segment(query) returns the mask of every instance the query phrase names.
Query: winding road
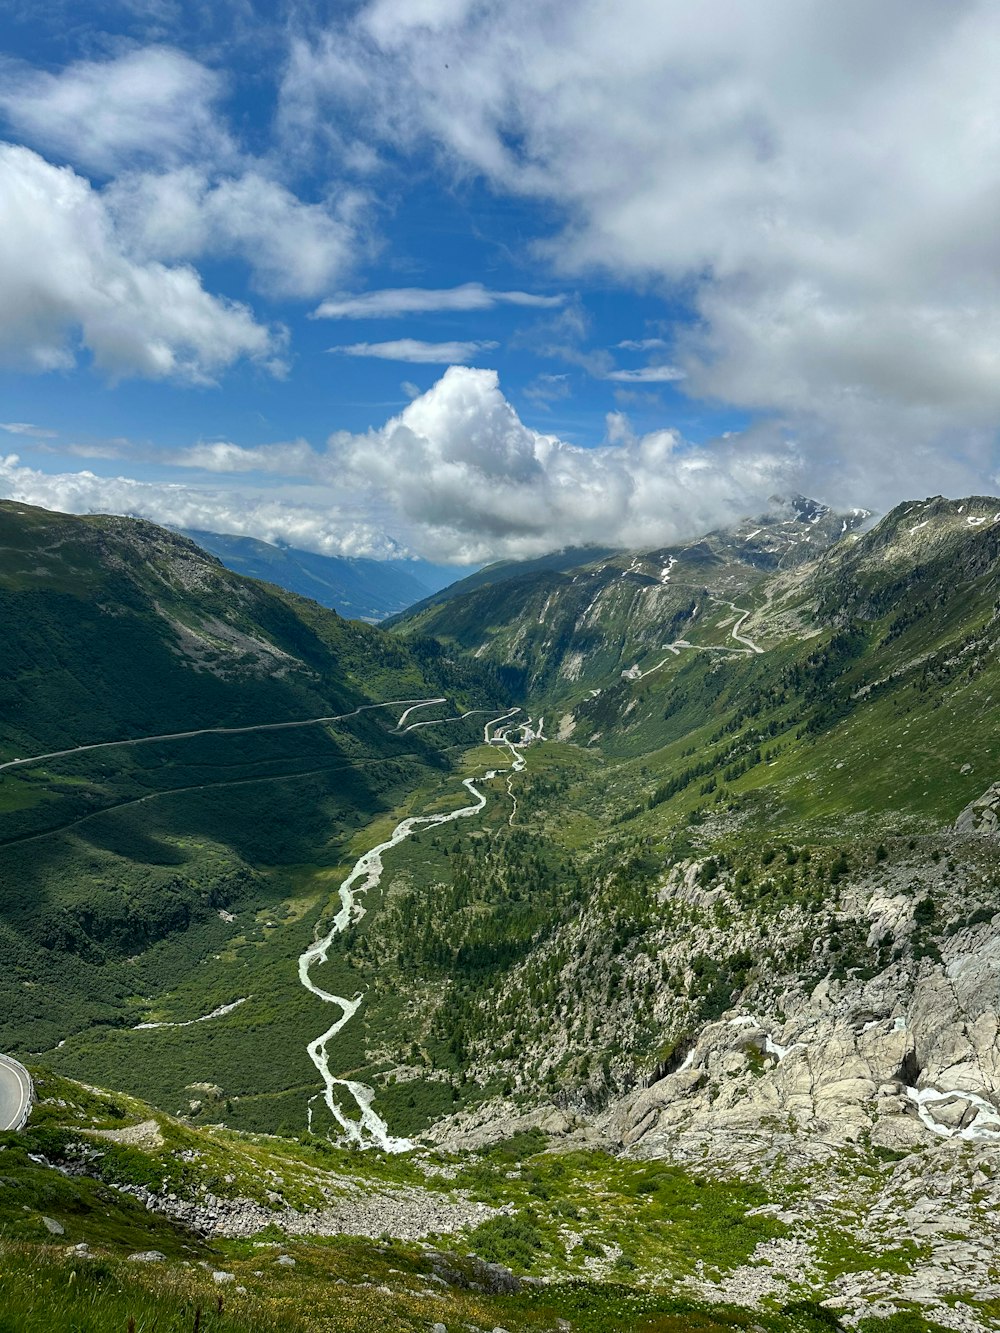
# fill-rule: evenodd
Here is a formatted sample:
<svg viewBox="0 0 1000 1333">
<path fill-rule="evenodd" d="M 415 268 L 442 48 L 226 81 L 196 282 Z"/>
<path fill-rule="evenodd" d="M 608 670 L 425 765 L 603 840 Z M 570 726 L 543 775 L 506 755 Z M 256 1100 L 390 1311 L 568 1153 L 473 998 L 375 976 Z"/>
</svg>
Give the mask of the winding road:
<svg viewBox="0 0 1000 1333">
<path fill-rule="evenodd" d="M 446 701 L 442 697 L 428 700 L 395 700 L 363 705 L 344 714 L 281 722 L 233 727 L 211 727 L 182 732 L 160 734 L 129 739 L 92 743 L 23 758 L 16 758 L 0 764 L 0 772 L 59 758 L 110 748 L 179 740 L 209 735 L 226 736 L 327 724 L 348 719 L 376 709 L 409 705 L 397 724 L 398 731 L 404 720 L 415 709 Z"/>
<path fill-rule="evenodd" d="M 749 609 L 741 608 L 730 602 L 725 603 L 735 612 L 739 614 L 739 618 L 733 626 L 731 631 L 731 635 L 733 639 L 743 645 L 754 654 L 761 654 L 765 651 L 752 640 L 739 632 L 741 628 L 752 613 Z"/>
<path fill-rule="evenodd" d="M 21 1129 L 28 1118 L 33 1098 L 32 1082 L 27 1070 L 18 1062 L 10 1057 L 0 1055 L 0 1132 L 7 1132 Z"/>
</svg>

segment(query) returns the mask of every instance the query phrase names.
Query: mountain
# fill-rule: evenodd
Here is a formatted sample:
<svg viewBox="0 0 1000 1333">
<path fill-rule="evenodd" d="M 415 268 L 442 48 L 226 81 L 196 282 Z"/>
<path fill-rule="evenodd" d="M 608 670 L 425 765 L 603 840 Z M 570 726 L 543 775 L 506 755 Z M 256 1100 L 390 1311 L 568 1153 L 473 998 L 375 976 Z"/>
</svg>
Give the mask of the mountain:
<svg viewBox="0 0 1000 1333">
<path fill-rule="evenodd" d="M 346 618 L 378 622 L 407 608 L 452 580 L 453 570 L 417 560 L 383 560 L 326 556 L 285 545 L 276 545 L 252 538 L 187 529 L 182 533 L 237 573 L 274 584 L 331 608 Z"/>
<path fill-rule="evenodd" d="M 5 1137 L 0 1219 L 15 1243 L 0 1280 L 23 1305 L 39 1272 L 55 1300 L 68 1287 L 44 1215 L 122 1275 L 114 1290 L 167 1298 L 124 1253 L 154 1247 L 193 1307 L 210 1289 L 198 1260 L 232 1275 L 227 1317 L 261 1328 L 279 1305 L 289 1327 L 578 1329 L 985 1330 L 1000 1326 L 994 1217 L 1000 1205 L 1000 741 L 1000 499 L 935 497 L 900 505 L 875 523 L 792 500 L 759 521 L 661 551 L 584 554 L 582 563 L 483 581 L 387 630 L 346 623 L 308 602 L 229 573 L 180 538 L 124 520 L 70 520 L 10 506 L 0 550 L 4 758 L 162 728 L 298 717 L 393 698 L 438 700 L 318 727 L 197 737 L 80 753 L 0 773 L 0 950 L 6 1046 L 34 1071 L 41 1099 L 23 1135 Z M 328 1024 L 327 1080 L 308 1053 Z M 297 1265 L 280 1264 L 246 1238 L 277 1242 Z M 87 1269 L 86 1292 L 113 1299 Z"/>
<path fill-rule="evenodd" d="M 622 671 L 639 671 L 665 643 L 682 637 L 717 605 L 728 606 L 767 576 L 797 569 L 864 526 L 871 516 L 862 509 L 844 515 L 797 495 L 789 500 L 774 499 L 774 512 L 680 545 L 630 552 L 570 552 L 551 560 L 494 566 L 451 587 L 393 619 L 392 627 L 402 634 L 429 635 L 476 658 L 494 662 L 518 673 L 525 698 L 582 694 Z"/>
<path fill-rule="evenodd" d="M 410 605 L 401 612 L 386 621 L 390 627 L 477 589 L 543 572 L 571 569 L 583 564 L 613 556 L 615 548 L 581 547 L 568 548 L 533 559 L 500 561 L 491 564 L 462 579 L 448 583 L 420 601 Z"/>
<path fill-rule="evenodd" d="M 482 731 L 479 716 L 441 731 L 396 729 L 404 710 L 419 699 L 440 698 L 440 712 L 490 705 L 502 697 L 490 672 L 448 662 L 434 643 L 411 646 L 282 590 L 233 574 L 185 537 L 133 519 L 65 516 L 4 501 L 0 516 L 0 1048 L 26 1053 L 52 1047 L 114 1049 L 135 1085 L 174 1101 L 198 1065 L 213 1082 L 222 1066 L 245 1060 L 246 1031 L 262 1024 L 261 1050 L 275 1046 L 266 1081 L 271 1098 L 255 1123 L 271 1129 L 283 1121 L 282 1098 L 311 1071 L 295 1015 L 308 1000 L 293 966 L 326 908 L 326 881 L 341 862 L 357 830 L 383 817 L 419 789 L 454 783 L 452 743 Z M 133 1030 L 171 996 L 189 993 L 199 1015 L 241 997 L 233 989 L 256 990 L 258 998 L 220 1046 L 209 1028 L 189 1031 L 184 1050 L 152 1059 Z M 285 993 L 290 1007 L 268 1024 L 268 996 L 280 1007 Z"/>
</svg>

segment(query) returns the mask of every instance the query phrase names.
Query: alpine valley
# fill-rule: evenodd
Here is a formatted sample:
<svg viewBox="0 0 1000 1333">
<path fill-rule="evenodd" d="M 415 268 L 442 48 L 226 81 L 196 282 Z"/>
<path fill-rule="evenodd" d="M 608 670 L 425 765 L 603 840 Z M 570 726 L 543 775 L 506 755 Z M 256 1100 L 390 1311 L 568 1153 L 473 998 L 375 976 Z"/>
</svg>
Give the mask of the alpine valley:
<svg viewBox="0 0 1000 1333">
<path fill-rule="evenodd" d="M 188 537 L 130 518 L 76 517 L 0 502 L 0 1048 L 30 1070 L 36 1099 L 24 1129 L 0 1135 L 0 1330 L 533 1330 L 970 1331 L 1000 1329 L 1000 775 L 1000 499 L 910 500 L 880 518 L 792 496 L 734 527 L 656 551 L 579 550 L 487 568 L 374 627 L 227 568 Z"/>
</svg>

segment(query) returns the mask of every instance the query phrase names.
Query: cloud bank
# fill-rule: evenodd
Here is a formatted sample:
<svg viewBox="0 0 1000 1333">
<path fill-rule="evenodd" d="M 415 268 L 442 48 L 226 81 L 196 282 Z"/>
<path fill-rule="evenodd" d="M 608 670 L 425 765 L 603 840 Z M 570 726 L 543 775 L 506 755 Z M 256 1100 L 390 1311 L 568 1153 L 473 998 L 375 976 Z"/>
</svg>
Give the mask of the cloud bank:
<svg viewBox="0 0 1000 1333">
<path fill-rule="evenodd" d="M 0 458 L 0 496 L 64 513 L 111 513 L 144 518 L 163 525 L 247 536 L 274 543 L 280 542 L 327 555 L 386 559 L 405 554 L 399 544 L 365 516 L 345 504 L 338 505 L 332 495 L 319 503 L 295 500 L 279 495 L 241 492 L 234 488 L 207 488 L 140 481 L 126 477 L 103 477 L 87 471 L 51 475 L 26 466 L 16 454 Z"/>
<path fill-rule="evenodd" d="M 440 562 L 461 564 L 532 556 L 567 545 L 657 546 L 692 537 L 714 525 L 764 506 L 771 493 L 797 485 L 800 461 L 795 450 L 777 439 L 732 438 L 695 448 L 671 430 L 635 436 L 625 416 L 610 415 L 605 445 L 587 450 L 527 427 L 501 392 L 495 371 L 452 365 L 433 387 L 378 429 L 363 434 L 335 433 L 320 452 L 301 440 L 246 448 L 229 441 L 200 443 L 174 454 L 169 461 L 176 467 L 209 475 L 177 485 L 98 476 L 89 471 L 49 475 L 23 465 L 15 454 L 0 462 L 0 495 L 71 512 L 113 512 L 139 515 L 170 525 L 257 536 L 331 554 L 392 556 L 404 549 Z M 272 494 L 260 492 L 280 478 Z"/>
<path fill-rule="evenodd" d="M 347 115 L 368 140 L 411 155 L 427 149 L 459 179 L 478 173 L 497 191 L 542 200 L 566 221 L 558 235 L 535 248 L 559 273 L 610 273 L 619 282 L 655 288 L 683 307 L 672 327 L 671 358 L 686 374 L 686 393 L 784 421 L 821 474 L 835 455 L 843 476 L 877 486 L 879 470 L 908 460 L 910 485 L 933 485 L 943 456 L 957 457 L 955 479 L 982 471 L 995 453 L 1000 412 L 1000 309 L 996 237 L 1000 230 L 1000 122 L 996 114 L 996 54 L 1000 46 L 1000 9 L 986 0 L 891 0 L 875 6 L 858 1 L 778 0 L 767 8 L 719 0 L 693 7 L 644 1 L 499 0 L 495 5 L 373 0 L 352 16 L 295 44 L 283 90 L 300 134 Z"/>
</svg>

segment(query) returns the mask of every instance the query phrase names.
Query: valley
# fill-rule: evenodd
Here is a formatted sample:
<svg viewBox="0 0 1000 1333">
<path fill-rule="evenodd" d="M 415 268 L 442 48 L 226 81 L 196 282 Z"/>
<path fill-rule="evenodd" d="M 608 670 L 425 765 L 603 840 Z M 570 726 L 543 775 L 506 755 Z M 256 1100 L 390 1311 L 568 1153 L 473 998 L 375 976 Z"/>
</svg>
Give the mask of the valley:
<svg viewBox="0 0 1000 1333">
<path fill-rule="evenodd" d="M 397 619 L 387 632 L 235 576 L 150 525 L 7 512 L 3 594 L 16 633 L 4 650 L 5 732 L 0 738 L 3 1048 L 32 1068 L 40 1102 L 24 1134 L 4 1139 L 24 1200 L 39 1200 L 77 1237 L 144 1283 L 124 1251 L 207 1245 L 261 1328 L 276 1299 L 304 1327 L 909 1329 L 1000 1327 L 1000 817 L 994 699 L 1000 694 L 1000 502 L 988 496 L 903 504 L 875 524 L 803 501 L 687 546 L 489 572 Z M 75 648 L 121 617 L 127 672 L 106 645 L 89 683 L 72 674 Z M 82 1206 L 97 1180 L 130 1218 L 113 1241 L 107 1204 Z M 53 635 L 57 675 L 37 679 L 31 665 L 36 636 Z M 24 1255 L 39 1242 L 40 1202 L 9 1233 Z M 272 1277 L 258 1246 L 274 1245 L 297 1261 Z"/>
</svg>

